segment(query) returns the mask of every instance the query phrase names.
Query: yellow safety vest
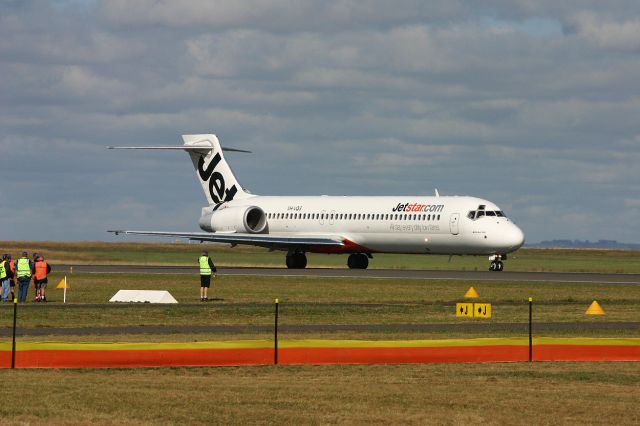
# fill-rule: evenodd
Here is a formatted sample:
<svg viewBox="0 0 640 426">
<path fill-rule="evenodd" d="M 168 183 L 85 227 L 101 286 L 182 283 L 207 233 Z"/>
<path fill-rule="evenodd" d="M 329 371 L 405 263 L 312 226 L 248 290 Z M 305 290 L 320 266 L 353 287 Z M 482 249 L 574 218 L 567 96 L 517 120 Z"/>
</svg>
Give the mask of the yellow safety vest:
<svg viewBox="0 0 640 426">
<path fill-rule="evenodd" d="M 18 278 L 26 277 L 30 277 L 31 276 L 31 272 L 29 263 L 29 259 L 25 258 L 20 258 L 17 263 L 17 269 L 18 273 L 17 274 Z"/>
<path fill-rule="evenodd" d="M 0 264 L 0 280 L 2 280 L 6 278 L 7 276 L 6 265 L 6 261 L 2 261 Z"/>
<path fill-rule="evenodd" d="M 211 275 L 212 270 L 211 269 L 209 265 L 209 257 L 207 256 L 202 256 L 199 258 L 200 274 L 201 275 Z"/>
</svg>

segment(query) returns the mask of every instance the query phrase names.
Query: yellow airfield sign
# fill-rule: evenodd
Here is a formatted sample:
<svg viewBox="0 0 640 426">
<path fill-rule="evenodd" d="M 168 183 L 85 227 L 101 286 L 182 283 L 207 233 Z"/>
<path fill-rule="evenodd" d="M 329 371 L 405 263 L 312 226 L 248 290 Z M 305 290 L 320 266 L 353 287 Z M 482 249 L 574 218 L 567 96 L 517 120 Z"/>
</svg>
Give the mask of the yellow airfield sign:
<svg viewBox="0 0 640 426">
<path fill-rule="evenodd" d="M 491 318 L 492 311 L 491 304 L 485 303 L 456 303 L 456 317 L 461 317 Z"/>
<path fill-rule="evenodd" d="M 491 318 L 491 304 L 485 304 L 477 303 L 475 304 L 474 305 L 474 317 L 485 318 Z"/>
<path fill-rule="evenodd" d="M 459 317 L 473 317 L 473 303 L 457 303 L 456 306 L 456 316 Z"/>
</svg>

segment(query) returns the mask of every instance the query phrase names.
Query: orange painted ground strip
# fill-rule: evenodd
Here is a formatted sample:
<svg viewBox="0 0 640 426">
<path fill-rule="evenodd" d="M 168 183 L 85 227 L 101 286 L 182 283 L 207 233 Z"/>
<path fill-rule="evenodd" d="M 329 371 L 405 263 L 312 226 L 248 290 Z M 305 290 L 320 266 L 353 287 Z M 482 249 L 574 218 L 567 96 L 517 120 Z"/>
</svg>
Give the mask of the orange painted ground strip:
<svg viewBox="0 0 640 426">
<path fill-rule="evenodd" d="M 135 367 L 263 365 L 272 364 L 274 359 L 273 344 L 268 341 L 230 341 L 226 342 L 203 342 L 188 344 L 145 343 L 141 344 L 91 344 L 29 343 L 19 344 L 16 354 L 16 368 L 112 368 Z M 280 364 L 363 364 L 386 363 L 448 363 L 471 362 L 515 362 L 528 360 L 528 347 L 526 339 L 512 338 L 468 339 L 401 341 L 309 340 L 281 341 L 278 356 Z M 587 338 L 565 339 L 540 338 L 534 341 L 533 359 L 537 361 L 640 361 L 640 339 L 634 338 L 616 339 L 591 339 Z M 9 368 L 11 363 L 11 351 L 8 345 L 0 344 L 0 368 Z"/>
<path fill-rule="evenodd" d="M 528 358 L 528 347 L 516 346 L 455 346 L 451 347 L 401 347 L 337 348 L 315 348 L 311 347 L 283 349 L 279 354 L 281 364 L 366 364 L 389 363 L 446 363 L 475 362 L 521 361 Z"/>
</svg>

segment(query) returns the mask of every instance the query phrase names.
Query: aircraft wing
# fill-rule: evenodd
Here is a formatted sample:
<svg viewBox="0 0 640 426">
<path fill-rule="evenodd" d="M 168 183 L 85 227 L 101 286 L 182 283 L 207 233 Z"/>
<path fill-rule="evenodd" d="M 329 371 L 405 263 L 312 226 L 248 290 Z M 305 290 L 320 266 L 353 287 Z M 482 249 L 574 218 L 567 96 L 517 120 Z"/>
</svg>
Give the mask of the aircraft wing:
<svg viewBox="0 0 640 426">
<path fill-rule="evenodd" d="M 311 247 L 323 246 L 328 248 L 332 247 L 337 248 L 342 247 L 346 244 L 338 238 L 299 235 L 293 236 L 277 236 L 266 234 L 238 234 L 234 233 L 176 232 L 148 231 L 116 230 L 109 230 L 108 232 L 115 234 L 157 236 L 161 237 L 180 238 L 188 239 L 193 241 L 249 245 L 264 247 L 272 249 L 285 249 L 296 248 L 305 249 Z"/>
</svg>

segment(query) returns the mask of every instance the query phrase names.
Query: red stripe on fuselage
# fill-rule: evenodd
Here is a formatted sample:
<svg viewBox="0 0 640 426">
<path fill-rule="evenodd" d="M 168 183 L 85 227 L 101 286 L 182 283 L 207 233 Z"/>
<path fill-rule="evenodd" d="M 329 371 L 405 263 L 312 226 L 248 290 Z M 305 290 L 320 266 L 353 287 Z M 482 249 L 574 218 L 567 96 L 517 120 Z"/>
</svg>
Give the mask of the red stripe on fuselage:
<svg viewBox="0 0 640 426">
<path fill-rule="evenodd" d="M 317 253 L 335 254 L 338 253 L 373 253 L 374 251 L 366 247 L 356 243 L 350 240 L 345 238 L 343 241 L 343 246 L 338 247 L 316 246 L 311 246 L 308 252 Z"/>
</svg>

